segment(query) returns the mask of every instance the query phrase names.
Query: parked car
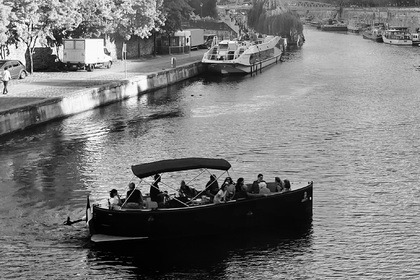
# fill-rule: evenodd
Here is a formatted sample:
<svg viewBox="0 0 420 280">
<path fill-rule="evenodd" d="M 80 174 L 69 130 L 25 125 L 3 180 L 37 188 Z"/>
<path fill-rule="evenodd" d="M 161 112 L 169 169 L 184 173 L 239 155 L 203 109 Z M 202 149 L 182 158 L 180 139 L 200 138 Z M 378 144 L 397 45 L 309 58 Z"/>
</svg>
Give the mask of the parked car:
<svg viewBox="0 0 420 280">
<path fill-rule="evenodd" d="M 27 70 L 26 72 L 26 67 L 18 60 L 0 60 L 0 74 L 4 70 L 7 65 L 8 67 L 8 69 L 11 75 L 11 78 L 14 79 L 24 79 L 28 74 Z"/>
</svg>

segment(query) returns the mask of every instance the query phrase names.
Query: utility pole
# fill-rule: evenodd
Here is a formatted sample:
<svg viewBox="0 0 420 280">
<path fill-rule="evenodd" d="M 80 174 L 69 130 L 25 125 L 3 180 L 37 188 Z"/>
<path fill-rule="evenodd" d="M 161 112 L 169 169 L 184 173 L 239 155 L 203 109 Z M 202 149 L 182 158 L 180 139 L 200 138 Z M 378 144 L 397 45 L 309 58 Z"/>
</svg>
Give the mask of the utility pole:
<svg viewBox="0 0 420 280">
<path fill-rule="evenodd" d="M 201 11 L 201 15 L 200 13 L 201 19 L 203 17 L 202 12 L 203 3 L 201 1 L 200 5 Z"/>
</svg>

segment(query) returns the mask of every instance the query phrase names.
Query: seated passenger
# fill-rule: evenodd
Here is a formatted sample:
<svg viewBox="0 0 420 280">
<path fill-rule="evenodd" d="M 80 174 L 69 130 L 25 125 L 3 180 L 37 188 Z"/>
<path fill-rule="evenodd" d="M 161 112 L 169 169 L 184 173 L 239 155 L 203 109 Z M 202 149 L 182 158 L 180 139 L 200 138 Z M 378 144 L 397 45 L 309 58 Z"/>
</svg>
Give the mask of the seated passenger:
<svg viewBox="0 0 420 280">
<path fill-rule="evenodd" d="M 232 181 L 231 177 L 226 177 L 226 178 L 223 184 L 222 183 L 222 187 L 225 186 L 226 193 L 225 200 L 227 201 L 231 200 L 234 195 L 235 191 L 235 186 L 233 180 Z"/>
<path fill-rule="evenodd" d="M 205 192 L 208 197 L 213 201 L 214 197 L 218 192 L 219 190 L 219 186 L 218 184 L 216 175 L 212 174 L 211 176 L 210 174 L 210 179 L 207 183 L 206 186 L 206 190 Z"/>
<path fill-rule="evenodd" d="M 121 209 L 121 200 L 117 190 L 116 189 L 112 189 L 110 192 L 110 194 L 109 205 L 110 209 L 117 210 Z"/>
<path fill-rule="evenodd" d="M 269 188 L 268 188 L 266 183 L 264 182 L 260 182 L 259 185 L 259 193 L 265 195 L 270 194 L 271 192 Z"/>
<path fill-rule="evenodd" d="M 263 174 L 258 174 L 257 179 L 258 180 L 254 181 L 251 187 L 248 191 L 248 197 L 261 197 L 260 190 L 259 184 L 262 182 L 266 182 L 263 179 Z"/>
<path fill-rule="evenodd" d="M 226 193 L 227 193 L 226 189 L 226 185 L 222 185 L 219 191 L 218 192 L 214 197 L 213 203 L 214 202 L 216 204 L 224 202 L 226 202 Z"/>
<path fill-rule="evenodd" d="M 284 188 L 282 192 L 282 193 L 291 191 L 291 185 L 289 180 L 285 179 L 284 182 Z"/>
<path fill-rule="evenodd" d="M 278 192 L 282 192 L 283 190 L 284 189 L 282 180 L 278 177 L 275 177 L 275 191 Z"/>
<path fill-rule="evenodd" d="M 125 208 L 129 208 L 133 209 L 142 208 L 143 206 L 143 198 L 141 193 L 140 190 L 139 190 L 135 188 L 135 184 L 132 182 L 128 184 L 129 190 L 127 191 L 126 198 L 125 202 L 123 206 Z"/>
<path fill-rule="evenodd" d="M 244 178 L 240 177 L 240 179 L 239 177 L 235 186 L 235 194 L 233 198 L 231 199 L 238 200 L 236 199 L 246 198 L 247 196 L 247 187 L 244 183 Z"/>
<path fill-rule="evenodd" d="M 182 179 L 181 184 L 179 191 L 179 195 L 182 197 L 186 197 L 190 199 L 194 198 L 198 193 L 198 191 L 193 188 L 192 188 L 187 185 L 186 184 L 184 180 L 183 181 Z"/>
</svg>

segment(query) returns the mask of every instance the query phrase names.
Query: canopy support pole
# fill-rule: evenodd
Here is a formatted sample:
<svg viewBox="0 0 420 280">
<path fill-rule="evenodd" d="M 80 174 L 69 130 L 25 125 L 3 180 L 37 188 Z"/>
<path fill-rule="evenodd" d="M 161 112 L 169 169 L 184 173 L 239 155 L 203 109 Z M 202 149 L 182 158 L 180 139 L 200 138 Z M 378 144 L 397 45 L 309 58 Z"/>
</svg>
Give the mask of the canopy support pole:
<svg viewBox="0 0 420 280">
<path fill-rule="evenodd" d="M 187 207 L 191 207 L 189 205 L 181 201 L 175 197 L 173 198 L 176 200 Z M 149 185 L 152 187 L 159 190 L 159 191 L 161 190 L 154 185 L 155 181 L 156 182 L 155 178 L 152 184 Z M 162 183 L 162 184 L 171 189 L 175 191 L 177 190 L 172 187 L 164 183 Z M 161 175 L 160 174 L 158 179 L 161 179 Z"/>
<path fill-rule="evenodd" d="M 199 192 L 196 196 L 191 199 L 192 200 L 196 199 L 198 197 L 204 192 L 206 191 L 208 187 L 205 187 L 205 189 Z M 216 178 L 216 181 L 226 173 L 228 173 L 229 176 L 229 172 L 228 171 L 224 171 L 220 176 Z M 210 174 L 211 175 L 213 174 L 206 169 L 206 172 L 207 170 Z"/>
<path fill-rule="evenodd" d="M 124 202 L 121 206 L 122 209 L 125 204 L 126 204 L 128 200 L 134 192 L 135 191 L 131 192 L 129 196 L 127 197 L 126 198 Z M 142 181 L 142 180 L 141 178 L 139 184 L 140 185 Z M 136 185 L 134 189 L 137 189 L 137 187 Z M 134 179 L 134 176 L 133 177 Z"/>
</svg>

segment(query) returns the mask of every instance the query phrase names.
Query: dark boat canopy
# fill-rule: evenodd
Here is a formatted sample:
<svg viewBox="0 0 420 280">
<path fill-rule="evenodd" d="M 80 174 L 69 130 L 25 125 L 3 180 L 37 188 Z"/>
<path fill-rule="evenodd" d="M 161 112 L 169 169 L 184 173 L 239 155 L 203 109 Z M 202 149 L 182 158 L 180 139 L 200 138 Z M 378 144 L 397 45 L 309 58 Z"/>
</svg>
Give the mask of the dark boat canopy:
<svg viewBox="0 0 420 280">
<path fill-rule="evenodd" d="M 134 165 L 131 167 L 134 174 L 135 175 L 140 178 L 144 178 L 150 176 L 160 173 L 182 171 L 186 170 L 206 168 L 206 169 L 225 170 L 225 171 L 230 169 L 231 165 L 229 162 L 223 159 L 203 158 L 182 158 L 180 159 L 176 159 L 164 160 L 142 164 Z"/>
</svg>

